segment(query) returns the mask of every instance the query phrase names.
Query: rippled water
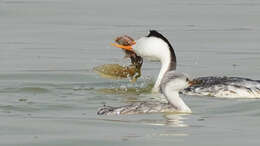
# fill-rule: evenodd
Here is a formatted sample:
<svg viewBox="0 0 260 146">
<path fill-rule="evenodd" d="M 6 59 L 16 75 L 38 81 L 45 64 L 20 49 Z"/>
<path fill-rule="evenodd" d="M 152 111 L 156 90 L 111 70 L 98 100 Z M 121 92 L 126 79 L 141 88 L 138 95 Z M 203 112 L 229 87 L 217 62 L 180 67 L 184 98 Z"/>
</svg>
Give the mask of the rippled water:
<svg viewBox="0 0 260 146">
<path fill-rule="evenodd" d="M 0 145 L 23 145 L 27 146 L 40 145 L 94 145 L 206 145 L 259 145 L 260 124 L 260 99 L 221 99 L 209 97 L 185 96 L 183 97 L 194 113 L 190 115 L 154 114 L 123 116 L 96 116 L 96 110 L 104 104 L 113 105 L 123 105 L 135 101 L 151 99 L 158 96 L 148 93 L 160 67 L 159 63 L 144 61 L 143 76 L 135 85 L 126 80 L 112 80 L 104 79 L 92 72 L 92 68 L 101 64 L 112 63 L 125 64 L 129 61 L 123 59 L 123 53 L 109 45 L 115 37 L 123 34 L 127 34 L 136 38 L 146 35 L 149 29 L 157 29 L 168 37 L 170 41 L 174 45 L 178 61 L 178 71 L 187 73 L 191 76 L 217 75 L 238 76 L 260 79 L 260 2 L 256 0 L 241 0 L 235 1 L 229 0 L 211 1 L 203 0 L 195 1 L 191 0 L 179 1 L 172 0 L 162 1 L 133 1 L 125 2 L 117 0 L 113 1 L 57 0 L 0 0 L 0 121 Z"/>
</svg>

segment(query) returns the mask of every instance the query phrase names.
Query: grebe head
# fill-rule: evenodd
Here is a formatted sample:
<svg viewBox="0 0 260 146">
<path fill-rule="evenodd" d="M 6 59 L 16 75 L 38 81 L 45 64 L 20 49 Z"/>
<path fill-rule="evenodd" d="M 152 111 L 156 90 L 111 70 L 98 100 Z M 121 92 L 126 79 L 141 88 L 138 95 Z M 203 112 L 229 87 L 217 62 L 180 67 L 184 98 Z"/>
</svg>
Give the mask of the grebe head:
<svg viewBox="0 0 260 146">
<path fill-rule="evenodd" d="M 169 70 L 175 70 L 176 68 L 176 58 L 175 53 L 172 46 L 166 37 L 165 37 L 160 33 L 155 30 L 150 30 L 149 34 L 146 36 L 142 37 L 134 42 L 132 46 L 125 46 L 114 44 L 113 45 L 117 47 L 135 52 L 137 55 L 141 56 L 150 60 L 156 61 L 160 61 L 165 64 L 169 64 Z"/>
<path fill-rule="evenodd" d="M 167 62 L 167 61 L 172 63 L 171 67 L 172 69 L 176 69 L 176 58 L 175 53 L 171 45 L 167 39 L 161 34 L 155 30 L 150 30 L 150 32 L 148 35 L 137 40 L 136 39 L 136 44 L 131 47 L 133 47 L 133 51 L 137 53 L 139 55 L 145 58 L 147 58 L 151 60 L 158 60 L 162 62 Z"/>
<path fill-rule="evenodd" d="M 178 91 L 183 89 L 186 88 L 192 84 L 192 82 L 189 78 L 188 75 L 182 73 L 178 73 L 174 71 L 169 71 L 171 72 L 167 72 L 164 76 L 161 82 L 160 89 L 161 93 L 162 92 L 166 89 L 166 87 L 171 90 L 174 91 Z"/>
</svg>

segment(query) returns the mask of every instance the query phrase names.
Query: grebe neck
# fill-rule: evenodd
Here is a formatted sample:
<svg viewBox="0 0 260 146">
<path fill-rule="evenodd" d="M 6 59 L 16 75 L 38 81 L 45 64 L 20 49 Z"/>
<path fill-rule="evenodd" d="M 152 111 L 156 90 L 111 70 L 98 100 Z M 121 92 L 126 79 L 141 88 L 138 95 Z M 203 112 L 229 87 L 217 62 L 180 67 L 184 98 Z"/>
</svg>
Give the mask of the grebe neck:
<svg viewBox="0 0 260 146">
<path fill-rule="evenodd" d="M 152 90 L 152 92 L 156 93 L 159 92 L 159 87 L 161 83 L 161 81 L 166 72 L 176 70 L 176 57 L 173 49 L 170 45 L 170 47 L 167 53 L 165 54 L 168 54 L 160 59 L 161 67 L 160 71 L 154 86 Z"/>
<path fill-rule="evenodd" d="M 179 91 L 177 91 L 173 90 L 166 86 L 164 90 L 162 92 L 163 94 L 171 105 L 178 111 L 181 112 L 189 113 L 193 112 L 191 110 L 185 103 L 179 95 Z"/>
</svg>

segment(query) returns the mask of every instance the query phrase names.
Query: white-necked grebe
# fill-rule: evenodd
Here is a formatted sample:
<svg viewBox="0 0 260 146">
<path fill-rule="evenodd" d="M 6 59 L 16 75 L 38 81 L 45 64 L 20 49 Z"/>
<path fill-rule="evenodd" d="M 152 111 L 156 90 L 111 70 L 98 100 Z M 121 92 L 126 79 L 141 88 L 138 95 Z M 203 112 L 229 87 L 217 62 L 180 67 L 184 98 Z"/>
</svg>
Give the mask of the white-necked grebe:
<svg viewBox="0 0 260 146">
<path fill-rule="evenodd" d="M 189 80 L 189 79 L 187 75 L 175 72 L 174 70 L 170 70 L 165 73 L 160 83 L 160 91 L 167 100 L 168 101 L 167 103 L 163 102 L 155 101 L 145 102 L 147 101 L 133 103 L 128 105 L 117 107 L 108 106 L 104 105 L 103 107 L 98 110 L 97 114 L 100 115 L 111 115 L 132 114 L 152 113 L 161 112 L 166 112 L 187 113 L 191 113 L 191 109 L 187 106 L 179 95 L 179 91 L 187 87 L 191 84 L 194 83 Z"/>
<path fill-rule="evenodd" d="M 221 97 L 238 98 L 260 98 L 260 80 L 254 80 L 246 78 L 236 77 L 218 77 L 211 76 L 207 77 L 203 77 L 195 78 L 192 80 L 197 83 L 181 91 L 184 94 L 190 95 L 209 96 Z M 174 50 L 172 46 L 168 40 L 161 34 L 155 30 L 151 30 L 148 36 L 142 37 L 136 41 L 130 46 L 122 46 L 124 45 L 112 44 L 115 46 L 127 50 L 135 52 L 138 55 L 142 57 L 155 60 L 159 60 L 161 63 L 161 68 L 159 74 L 152 91 L 155 92 L 159 92 L 159 87 L 161 82 L 164 75 L 167 71 L 176 69 L 176 58 Z"/>
</svg>

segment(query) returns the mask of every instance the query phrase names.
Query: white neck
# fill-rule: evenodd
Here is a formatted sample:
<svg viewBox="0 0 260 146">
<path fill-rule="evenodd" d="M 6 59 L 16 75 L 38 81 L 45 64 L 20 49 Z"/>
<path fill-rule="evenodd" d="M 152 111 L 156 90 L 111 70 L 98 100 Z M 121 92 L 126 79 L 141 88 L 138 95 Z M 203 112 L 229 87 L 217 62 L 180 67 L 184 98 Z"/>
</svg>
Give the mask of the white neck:
<svg viewBox="0 0 260 146">
<path fill-rule="evenodd" d="M 166 86 L 166 87 L 163 93 L 166 98 L 170 104 L 171 104 L 175 107 L 177 111 L 182 112 L 189 113 L 193 112 L 191 110 L 184 102 L 180 97 L 179 95 L 179 91 L 175 91 L 170 89 L 170 88 Z"/>
<path fill-rule="evenodd" d="M 143 37 L 137 40 L 136 39 L 136 44 L 132 46 L 134 51 L 139 55 L 145 58 L 155 60 L 159 60 L 161 63 L 161 68 L 156 82 L 153 88 L 152 92 L 159 92 L 159 88 L 161 81 L 163 77 L 166 72 L 171 70 L 175 70 L 176 66 L 176 59 L 175 54 L 170 44 L 168 44 L 163 39 L 155 37 Z"/>
<path fill-rule="evenodd" d="M 167 56 L 166 56 L 160 60 L 161 64 L 161 68 L 158 76 L 154 86 L 152 90 L 152 92 L 156 93 L 159 92 L 159 88 L 161 83 L 161 81 L 164 75 L 168 70 L 169 72 L 171 62 L 170 53 L 170 51 Z"/>
</svg>

